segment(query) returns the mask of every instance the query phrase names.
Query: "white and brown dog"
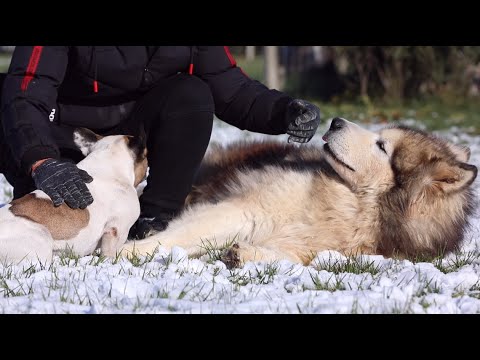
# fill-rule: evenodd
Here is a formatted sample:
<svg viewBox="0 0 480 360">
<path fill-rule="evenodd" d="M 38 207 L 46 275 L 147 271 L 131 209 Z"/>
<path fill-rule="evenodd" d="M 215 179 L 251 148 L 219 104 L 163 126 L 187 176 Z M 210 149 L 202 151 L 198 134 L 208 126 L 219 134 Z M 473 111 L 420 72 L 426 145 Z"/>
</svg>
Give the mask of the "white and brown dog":
<svg viewBox="0 0 480 360">
<path fill-rule="evenodd" d="M 74 141 L 86 157 L 77 166 L 86 171 L 93 177 L 93 181 L 87 185 L 94 199 L 93 203 L 85 209 L 72 209 L 64 204 L 55 208 L 49 197 L 42 191 L 36 190 L 0 209 L 0 261 L 17 262 L 25 259 L 29 260 L 50 261 L 55 251 L 70 250 L 79 257 L 92 254 L 97 248 L 101 248 L 101 253 L 106 256 L 115 256 L 117 251 L 127 239 L 129 229 L 139 216 L 140 210 L 136 187 L 144 178 L 147 167 L 146 151 L 143 136 L 135 137 L 119 135 L 102 137 L 86 129 L 77 129 L 74 133 Z"/>
</svg>

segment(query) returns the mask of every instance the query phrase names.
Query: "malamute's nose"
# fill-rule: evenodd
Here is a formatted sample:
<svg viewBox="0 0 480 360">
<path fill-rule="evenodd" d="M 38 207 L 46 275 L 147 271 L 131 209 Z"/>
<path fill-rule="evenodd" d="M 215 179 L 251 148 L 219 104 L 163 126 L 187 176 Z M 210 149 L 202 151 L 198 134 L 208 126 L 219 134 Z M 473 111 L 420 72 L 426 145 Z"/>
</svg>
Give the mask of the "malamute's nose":
<svg viewBox="0 0 480 360">
<path fill-rule="evenodd" d="M 329 130 L 332 131 L 334 131 L 342 129 L 344 126 L 345 128 L 346 123 L 344 119 L 337 117 L 332 120 Z"/>
</svg>

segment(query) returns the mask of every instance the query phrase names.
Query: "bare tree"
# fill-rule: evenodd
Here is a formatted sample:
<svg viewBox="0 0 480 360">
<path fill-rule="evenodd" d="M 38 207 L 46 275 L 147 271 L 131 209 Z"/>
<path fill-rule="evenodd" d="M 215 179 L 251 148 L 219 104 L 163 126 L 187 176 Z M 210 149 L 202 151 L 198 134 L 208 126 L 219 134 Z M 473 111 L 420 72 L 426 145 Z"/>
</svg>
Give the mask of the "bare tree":
<svg viewBox="0 0 480 360">
<path fill-rule="evenodd" d="M 266 84 L 269 88 L 274 89 L 280 90 L 279 55 L 278 46 L 265 46 L 265 52 L 264 50 L 265 58 L 265 76 Z"/>
</svg>

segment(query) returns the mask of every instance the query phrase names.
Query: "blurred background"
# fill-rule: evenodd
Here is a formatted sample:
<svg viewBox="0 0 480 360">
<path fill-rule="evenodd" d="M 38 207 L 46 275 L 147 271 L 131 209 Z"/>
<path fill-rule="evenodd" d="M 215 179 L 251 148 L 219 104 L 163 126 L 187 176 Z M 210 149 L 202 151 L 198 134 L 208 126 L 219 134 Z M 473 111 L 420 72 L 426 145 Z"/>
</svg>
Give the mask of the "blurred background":
<svg viewBox="0 0 480 360">
<path fill-rule="evenodd" d="M 318 104 L 326 118 L 340 116 L 365 122 L 387 122 L 400 119 L 412 119 L 420 121 L 429 129 L 433 130 L 454 126 L 459 126 L 472 133 L 480 134 L 480 47 L 468 46 L 231 46 L 230 50 L 235 57 L 239 66 L 252 78 L 262 81 L 269 87 L 285 91 L 293 96 L 305 98 Z M 0 46 L 0 71 L 7 71 L 13 46 Z"/>
</svg>

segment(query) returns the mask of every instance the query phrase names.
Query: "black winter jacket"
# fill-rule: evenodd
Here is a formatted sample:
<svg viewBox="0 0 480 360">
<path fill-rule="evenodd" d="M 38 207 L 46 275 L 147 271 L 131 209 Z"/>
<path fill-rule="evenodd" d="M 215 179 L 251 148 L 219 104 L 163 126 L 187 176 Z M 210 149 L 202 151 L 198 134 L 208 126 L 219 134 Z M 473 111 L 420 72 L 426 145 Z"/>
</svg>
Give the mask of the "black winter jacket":
<svg viewBox="0 0 480 360">
<path fill-rule="evenodd" d="M 190 73 L 200 78 L 208 84 L 212 92 L 215 104 L 215 112 L 218 118 L 241 129 L 270 134 L 278 134 L 286 132 L 284 116 L 286 105 L 292 98 L 276 90 L 271 90 L 246 76 L 236 64 L 227 47 L 219 46 L 161 46 L 157 47 L 135 46 L 16 46 L 3 88 L 1 102 L 1 115 L 6 137 L 17 164 L 27 171 L 35 161 L 48 157 L 59 158 L 59 150 L 50 134 L 49 121 L 57 121 L 74 126 L 81 126 L 93 129 L 111 128 L 123 120 L 126 106 L 131 105 L 160 79 L 182 72 Z M 77 114 L 82 114 L 80 119 Z"/>
</svg>

